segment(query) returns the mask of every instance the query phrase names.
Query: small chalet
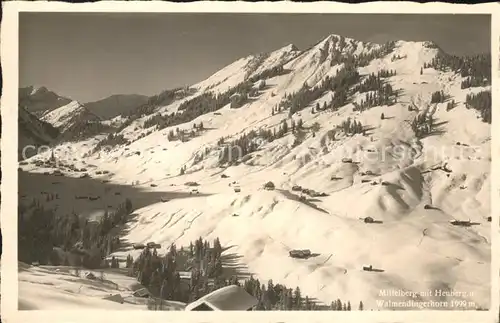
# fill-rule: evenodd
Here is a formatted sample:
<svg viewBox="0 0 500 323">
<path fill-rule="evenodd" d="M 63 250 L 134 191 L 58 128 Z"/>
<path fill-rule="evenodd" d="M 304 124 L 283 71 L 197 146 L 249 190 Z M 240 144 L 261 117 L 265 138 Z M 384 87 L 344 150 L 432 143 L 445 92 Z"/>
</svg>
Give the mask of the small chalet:
<svg viewBox="0 0 500 323">
<path fill-rule="evenodd" d="M 153 242 L 148 242 L 146 246 L 149 248 L 155 249 L 159 249 L 161 248 L 161 244 L 160 244 Z"/>
<path fill-rule="evenodd" d="M 453 225 L 460 226 L 471 226 L 472 224 L 470 220 L 465 221 L 461 220 L 455 220 L 451 221 L 452 226 Z"/>
<path fill-rule="evenodd" d="M 311 251 L 308 249 L 304 249 L 306 250 L 291 250 L 289 253 L 290 257 L 295 258 L 307 258 L 311 256 Z"/>
<path fill-rule="evenodd" d="M 144 249 L 146 246 L 143 244 L 135 244 L 134 243 L 133 248 L 137 250 L 140 249 Z"/>
<path fill-rule="evenodd" d="M 124 301 L 123 297 L 119 294 L 113 294 L 115 295 L 110 294 L 112 295 L 102 298 L 105 300 L 107 300 L 122 304 L 124 303 Z"/>
<path fill-rule="evenodd" d="M 136 290 L 133 294 L 133 296 L 138 297 L 144 298 L 148 298 L 150 295 L 149 291 L 145 288 L 143 288 Z"/>
<path fill-rule="evenodd" d="M 185 279 L 186 280 L 190 280 L 192 276 L 192 272 L 190 271 L 180 271 L 178 272 L 181 280 Z"/>
<path fill-rule="evenodd" d="M 269 190 L 274 190 L 275 188 L 275 186 L 273 182 L 270 181 L 268 182 L 264 185 L 264 189 Z"/>
</svg>

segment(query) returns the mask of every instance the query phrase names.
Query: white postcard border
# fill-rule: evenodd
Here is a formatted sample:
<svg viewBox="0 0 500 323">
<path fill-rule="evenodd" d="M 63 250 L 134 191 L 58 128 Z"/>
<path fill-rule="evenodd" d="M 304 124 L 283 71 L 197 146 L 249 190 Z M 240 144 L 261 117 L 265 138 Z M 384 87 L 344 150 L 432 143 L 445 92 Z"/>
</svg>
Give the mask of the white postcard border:
<svg viewBox="0 0 500 323">
<path fill-rule="evenodd" d="M 498 245 L 499 239 L 499 202 L 498 195 L 500 189 L 498 180 L 492 182 L 491 198 L 492 204 L 492 250 L 497 251 L 492 253 L 492 305 L 489 311 L 358 311 L 346 312 L 326 311 L 312 312 L 308 311 L 232 312 L 217 313 L 183 312 L 77 310 L 39 311 L 18 311 L 17 256 L 17 157 L 17 136 L 18 48 L 18 12 L 24 11 L 37 12 L 212 12 L 293 13 L 411 13 L 434 14 L 443 13 L 470 14 L 492 14 L 492 31 L 491 38 L 493 107 L 499 106 L 499 39 L 500 24 L 497 17 L 500 12 L 500 5 L 495 3 L 476 5 L 464 5 L 435 3 L 421 4 L 410 2 L 377 2 L 361 4 L 353 4 L 326 2 L 305 3 L 279 2 L 248 3 L 244 2 L 213 2 L 175 3 L 155 1 L 142 2 L 112 1 L 78 4 L 39 1 L 35 2 L 24 1 L 3 2 L 3 18 L 1 32 L 1 57 L 3 72 L 3 96 L 1 102 L 2 125 L 1 156 L 3 179 L 1 187 L 1 222 L 4 245 L 2 258 L 1 315 L 6 322 L 105 322 L 113 321 L 184 322 L 256 322 L 423 322 L 495 322 L 498 318 L 498 306 L 500 302 Z M 500 180 L 496 159 L 498 155 L 498 131 L 492 126 L 492 178 Z M 493 124 L 499 124 L 500 115 L 493 111 Z"/>
</svg>

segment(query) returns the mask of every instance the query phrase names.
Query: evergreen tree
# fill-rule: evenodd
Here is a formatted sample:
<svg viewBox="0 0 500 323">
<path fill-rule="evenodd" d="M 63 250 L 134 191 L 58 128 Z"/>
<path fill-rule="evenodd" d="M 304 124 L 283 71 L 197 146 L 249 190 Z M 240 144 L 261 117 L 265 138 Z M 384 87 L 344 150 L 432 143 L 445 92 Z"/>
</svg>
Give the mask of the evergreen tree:
<svg viewBox="0 0 500 323">
<path fill-rule="evenodd" d="M 297 286 L 294 293 L 294 304 L 296 309 L 300 309 L 301 307 L 301 292 L 299 287 Z"/>
<path fill-rule="evenodd" d="M 126 212 L 129 213 L 132 211 L 132 203 L 130 199 L 128 197 L 125 201 Z"/>
<path fill-rule="evenodd" d="M 282 121 L 283 131 L 285 135 L 288 131 L 288 125 L 286 121 L 287 120 L 284 120 Z"/>
<path fill-rule="evenodd" d="M 308 296 L 305 297 L 305 302 L 304 307 L 305 305 L 305 310 L 311 310 L 311 306 L 310 301 Z"/>
<path fill-rule="evenodd" d="M 470 109 L 472 108 L 479 111 L 481 117 L 484 122 L 491 123 L 492 119 L 491 114 L 491 91 L 482 91 L 475 94 L 468 94 L 466 97 L 466 103 L 465 101 L 466 108 Z"/>
</svg>

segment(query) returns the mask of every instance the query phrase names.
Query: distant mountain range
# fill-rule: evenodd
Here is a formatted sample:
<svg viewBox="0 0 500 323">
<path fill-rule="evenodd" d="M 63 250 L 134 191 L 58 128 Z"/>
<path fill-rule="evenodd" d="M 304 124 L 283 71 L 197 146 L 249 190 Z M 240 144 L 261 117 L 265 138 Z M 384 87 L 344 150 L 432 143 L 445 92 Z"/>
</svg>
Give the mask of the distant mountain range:
<svg viewBox="0 0 500 323">
<path fill-rule="evenodd" d="M 113 121 L 116 117 L 129 114 L 132 110 L 144 105 L 150 97 L 139 95 L 115 95 L 93 102 L 83 104 L 79 102 L 60 95 L 44 87 L 29 86 L 19 89 L 20 129 L 19 141 L 22 147 L 28 144 L 44 145 L 67 140 L 72 141 L 84 135 L 90 136 L 103 132 L 113 131 L 114 126 L 120 125 L 119 119 Z"/>
<path fill-rule="evenodd" d="M 19 106 L 24 108 L 29 112 L 39 117 L 68 104 L 74 100 L 61 96 L 49 90 L 45 87 L 41 87 L 27 86 L 19 89 Z M 99 100 L 82 104 L 78 103 L 82 108 L 84 106 L 90 112 L 94 114 L 103 120 L 107 120 L 112 119 L 120 115 L 129 113 L 133 109 L 146 103 L 149 98 L 148 96 L 132 94 L 116 94 L 106 98 Z"/>
</svg>

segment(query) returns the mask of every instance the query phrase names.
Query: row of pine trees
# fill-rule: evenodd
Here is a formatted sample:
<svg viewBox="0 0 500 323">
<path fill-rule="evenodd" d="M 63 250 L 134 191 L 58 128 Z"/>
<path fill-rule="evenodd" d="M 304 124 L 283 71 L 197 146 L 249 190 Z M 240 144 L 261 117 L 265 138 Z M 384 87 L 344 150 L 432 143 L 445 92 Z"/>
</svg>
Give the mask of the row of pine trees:
<svg viewBox="0 0 500 323">
<path fill-rule="evenodd" d="M 296 121 L 292 119 L 289 126 L 287 119 L 283 119 L 279 125 L 273 129 L 266 129 L 252 130 L 242 135 L 236 139 L 228 141 L 226 138 L 220 138 L 218 142 L 218 146 L 223 149 L 220 150 L 219 163 L 223 164 L 234 162 L 256 151 L 260 148 L 259 141 L 263 140 L 267 142 L 271 142 L 285 136 L 290 131 L 293 133 L 304 130 L 303 120 L 300 118 Z"/>
<path fill-rule="evenodd" d="M 466 96 L 466 100 L 465 104 L 467 109 L 474 109 L 479 111 L 482 121 L 491 124 L 492 120 L 491 110 L 492 106 L 491 91 L 482 91 L 475 94 L 469 94 Z"/>
<path fill-rule="evenodd" d="M 342 302 L 339 298 L 328 305 L 321 305 L 307 296 L 303 296 L 299 287 L 293 289 L 281 284 L 274 284 L 271 279 L 265 285 L 252 276 L 242 281 L 236 277 L 241 273 L 228 275 L 224 268 L 231 260 L 222 255 L 223 249 L 218 238 L 215 239 L 212 245 L 201 237 L 195 241 L 190 243 L 190 247 L 177 249 L 175 245 L 171 245 L 168 253 L 160 257 L 155 249 L 145 248 L 138 258 L 134 262 L 130 255 L 127 259 L 127 266 L 129 270 L 129 275 L 136 277 L 141 284 L 147 287 L 152 296 L 152 302 L 156 302 L 161 304 L 161 300 L 167 300 L 187 302 L 192 302 L 213 291 L 228 285 L 237 285 L 242 287 L 259 301 L 255 310 L 352 310 L 350 301 Z M 180 272 L 191 272 L 191 277 L 187 279 L 181 279 Z M 363 304 L 361 301 L 358 306 L 358 310 L 363 310 Z"/>
<path fill-rule="evenodd" d="M 462 88 L 465 88 L 481 86 L 486 86 L 491 84 L 491 55 L 487 54 L 468 56 L 459 56 L 447 54 L 441 51 L 432 60 L 430 63 L 424 64 L 424 68 L 433 68 L 437 70 L 444 71 L 450 70 L 459 73 L 463 77 L 467 78 L 462 84 Z"/>
<path fill-rule="evenodd" d="M 29 205 L 19 204 L 18 209 L 18 260 L 28 263 L 37 262 L 41 264 L 83 266 L 87 268 L 100 268 L 104 265 L 103 258 L 117 249 L 120 243 L 119 238 L 111 231 L 115 227 L 124 224 L 132 208 L 131 200 L 127 199 L 113 212 L 106 211 L 100 221 L 96 222 L 80 219 L 76 213 L 60 215 L 52 209 L 43 207 L 39 200 L 34 199 Z M 60 248 L 60 252 L 55 252 L 54 247 Z"/>
<path fill-rule="evenodd" d="M 285 109 L 289 109 L 289 116 L 293 116 L 297 112 L 301 111 L 310 105 L 314 101 L 322 97 L 325 93 L 329 91 L 333 92 L 333 96 L 331 105 L 333 109 L 337 109 L 346 104 L 351 93 L 350 89 L 359 81 L 360 76 L 356 68 L 352 65 L 346 65 L 337 71 L 336 75 L 332 77 L 327 76 L 318 86 L 310 87 L 306 82 L 297 92 L 290 94 L 285 94 L 285 97 L 279 105 Z"/>
<path fill-rule="evenodd" d="M 295 139 L 292 146 L 295 147 L 302 143 L 306 135 L 306 130 L 312 133 L 312 137 L 315 137 L 320 128 L 320 124 L 316 122 L 306 129 L 301 118 L 296 121 L 292 119 L 289 125 L 286 119 L 283 119 L 277 129 L 265 129 L 253 130 L 240 136 L 239 138 L 229 141 L 224 138 L 220 138 L 217 145 L 221 147 L 219 159 L 219 164 L 231 164 L 256 151 L 260 148 L 259 142 L 271 142 L 285 136 L 289 131 L 294 135 Z M 327 136 L 331 141 L 335 140 L 336 130 L 341 130 L 346 136 L 352 136 L 356 134 L 361 134 L 365 135 L 366 130 L 360 121 L 348 118 L 339 125 L 327 132 Z"/>
</svg>

